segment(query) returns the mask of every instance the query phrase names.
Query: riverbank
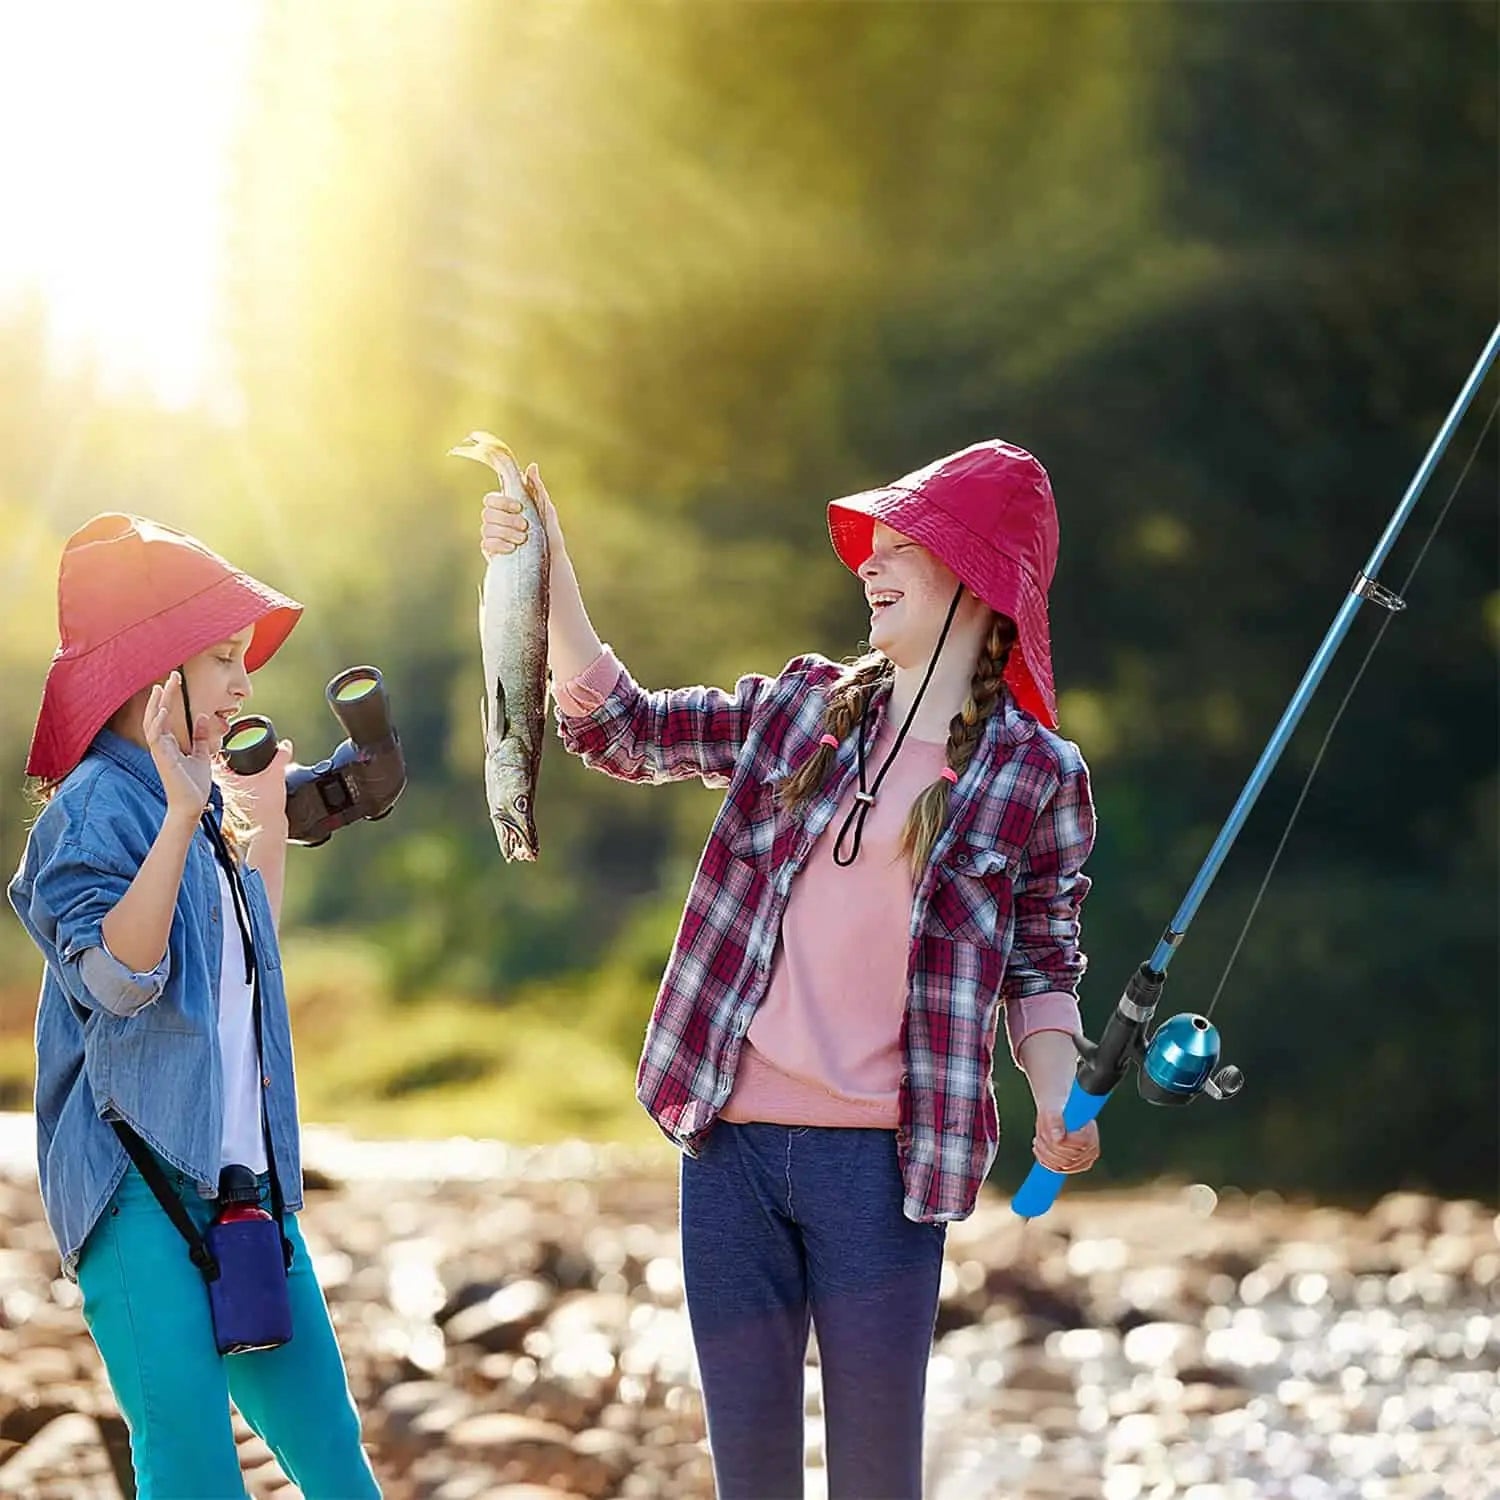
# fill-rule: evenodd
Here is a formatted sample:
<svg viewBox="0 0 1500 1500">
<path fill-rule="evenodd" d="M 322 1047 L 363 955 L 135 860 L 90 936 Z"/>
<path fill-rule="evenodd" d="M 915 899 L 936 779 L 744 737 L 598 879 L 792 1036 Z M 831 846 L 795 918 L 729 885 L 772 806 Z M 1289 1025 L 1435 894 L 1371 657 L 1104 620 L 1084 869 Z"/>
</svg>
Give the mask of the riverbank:
<svg viewBox="0 0 1500 1500">
<path fill-rule="evenodd" d="M 1126 1194 L 1067 1194 L 1050 1216 L 1023 1228 L 997 1195 L 952 1232 L 930 1387 L 928 1496 L 937 1500 L 1493 1500 L 1500 1495 L 1500 1246 L 1492 1207 L 1397 1194 L 1364 1214 L 1165 1186 Z M 372 1455 L 390 1500 L 707 1500 L 712 1490 L 676 1258 L 674 1164 L 666 1149 L 448 1141 L 370 1142 L 315 1128 L 306 1141 L 312 1184 L 303 1224 L 339 1329 Z M 69 1286 L 59 1280 L 35 1190 L 28 1116 L 0 1115 L 0 1496 L 53 1500 L 115 1500 L 123 1431 Z M 242 1465 L 255 1500 L 294 1500 L 268 1451 L 241 1426 Z M 815 1350 L 808 1377 L 808 1500 L 826 1492 Z"/>
</svg>

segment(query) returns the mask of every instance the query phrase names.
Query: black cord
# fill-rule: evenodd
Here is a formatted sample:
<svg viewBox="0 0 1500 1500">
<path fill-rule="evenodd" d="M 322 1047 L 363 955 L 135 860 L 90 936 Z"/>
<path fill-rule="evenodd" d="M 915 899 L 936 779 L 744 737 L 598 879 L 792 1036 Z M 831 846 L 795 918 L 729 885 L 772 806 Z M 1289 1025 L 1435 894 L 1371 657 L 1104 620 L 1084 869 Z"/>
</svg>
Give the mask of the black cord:
<svg viewBox="0 0 1500 1500">
<path fill-rule="evenodd" d="M 964 591 L 964 586 L 961 582 L 955 592 L 935 648 L 917 693 L 891 750 L 883 761 L 872 785 L 866 790 L 866 731 L 868 710 L 876 688 L 873 684 L 866 690 L 862 700 L 856 741 L 857 785 L 854 803 L 837 836 L 832 857 L 836 865 L 844 869 L 852 864 L 859 854 L 865 820 L 886 774 L 904 742 L 935 669 Z M 846 858 L 842 852 L 845 840 L 852 830 L 852 847 Z"/>
</svg>

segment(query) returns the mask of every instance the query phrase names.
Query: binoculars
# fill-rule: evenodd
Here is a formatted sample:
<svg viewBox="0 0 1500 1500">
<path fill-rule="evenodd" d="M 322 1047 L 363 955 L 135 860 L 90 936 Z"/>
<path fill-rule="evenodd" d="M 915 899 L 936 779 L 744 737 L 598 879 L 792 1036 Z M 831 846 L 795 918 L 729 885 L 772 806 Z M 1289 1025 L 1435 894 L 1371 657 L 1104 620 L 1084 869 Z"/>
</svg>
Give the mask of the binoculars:
<svg viewBox="0 0 1500 1500">
<path fill-rule="evenodd" d="M 328 705 L 348 736 L 328 758 L 310 767 L 292 763 L 286 772 L 286 805 L 289 841 L 308 846 L 322 845 L 338 828 L 362 819 L 375 821 L 389 815 L 406 783 L 405 763 L 380 671 L 370 665 L 347 668 L 331 679 L 324 692 Z M 231 772 L 248 777 L 266 769 L 276 754 L 278 742 L 271 720 L 258 714 L 235 719 L 221 751 Z"/>
</svg>

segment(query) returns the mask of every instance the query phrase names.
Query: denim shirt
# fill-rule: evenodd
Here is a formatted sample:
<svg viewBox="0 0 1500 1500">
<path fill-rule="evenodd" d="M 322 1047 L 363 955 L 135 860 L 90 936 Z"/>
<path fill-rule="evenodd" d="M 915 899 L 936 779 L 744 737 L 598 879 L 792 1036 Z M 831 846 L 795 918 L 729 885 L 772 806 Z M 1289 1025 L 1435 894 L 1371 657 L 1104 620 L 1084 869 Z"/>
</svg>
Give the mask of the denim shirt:
<svg viewBox="0 0 1500 1500">
<path fill-rule="evenodd" d="M 68 1277 L 75 1277 L 79 1252 L 124 1175 L 128 1159 L 108 1121 L 121 1118 L 159 1155 L 193 1180 L 204 1199 L 218 1194 L 224 1102 L 218 1019 L 222 924 L 236 916 L 222 909 L 213 847 L 200 826 L 189 848 L 165 955 L 150 973 L 133 973 L 105 947 L 101 923 L 128 889 L 159 832 L 166 813 L 165 792 L 148 750 L 104 729 L 37 818 L 9 890 L 10 901 L 45 959 L 36 1031 L 36 1107 L 40 1195 Z M 278 942 L 264 884 L 256 870 L 242 869 L 259 967 L 263 1031 L 263 1101 L 287 1210 L 302 1208 L 300 1146 L 290 1030 Z M 210 804 L 218 816 L 223 798 L 215 785 Z"/>
</svg>

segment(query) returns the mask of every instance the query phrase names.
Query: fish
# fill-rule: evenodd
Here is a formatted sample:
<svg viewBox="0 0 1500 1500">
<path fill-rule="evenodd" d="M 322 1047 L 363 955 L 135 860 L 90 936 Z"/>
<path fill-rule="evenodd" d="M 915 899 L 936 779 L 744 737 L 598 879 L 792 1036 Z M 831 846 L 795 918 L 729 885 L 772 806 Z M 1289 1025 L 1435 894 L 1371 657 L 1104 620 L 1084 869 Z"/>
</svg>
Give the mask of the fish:
<svg viewBox="0 0 1500 1500">
<path fill-rule="evenodd" d="M 526 543 L 514 551 L 490 556 L 480 591 L 479 630 L 486 693 L 480 704 L 484 749 L 484 781 L 489 815 L 505 861 L 535 861 L 540 851 L 536 824 L 536 792 L 542 753 L 546 709 L 550 563 L 546 525 L 516 457 L 506 444 L 487 432 L 475 432 L 448 453 L 486 464 L 498 475 L 500 491 L 520 503 L 530 528 Z"/>
</svg>

